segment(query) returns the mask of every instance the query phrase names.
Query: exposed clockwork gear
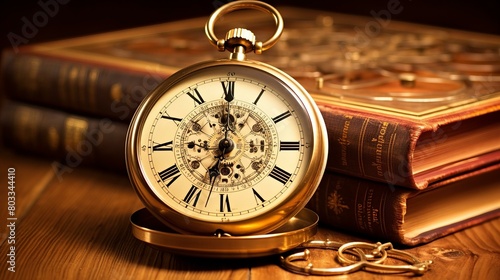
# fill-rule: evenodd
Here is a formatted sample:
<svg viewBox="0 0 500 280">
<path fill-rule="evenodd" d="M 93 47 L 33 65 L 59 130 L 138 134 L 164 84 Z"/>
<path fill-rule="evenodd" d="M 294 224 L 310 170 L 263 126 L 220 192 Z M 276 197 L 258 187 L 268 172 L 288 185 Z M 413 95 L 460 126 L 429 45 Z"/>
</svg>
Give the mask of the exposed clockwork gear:
<svg viewBox="0 0 500 280">
<path fill-rule="evenodd" d="M 266 165 L 272 165 L 278 149 L 273 143 L 273 135 L 277 134 L 272 119 L 255 107 L 237 100 L 229 108 L 224 101 L 217 100 L 195 110 L 186 118 L 185 125 L 181 124 L 177 133 L 178 145 L 182 150 L 184 164 L 192 175 L 194 180 L 202 181 L 206 186 L 211 185 L 210 170 L 217 163 L 217 183 L 214 192 L 223 187 L 227 191 L 229 186 L 235 189 L 241 189 L 241 184 L 252 185 L 252 181 L 262 177 L 260 175 Z"/>
</svg>

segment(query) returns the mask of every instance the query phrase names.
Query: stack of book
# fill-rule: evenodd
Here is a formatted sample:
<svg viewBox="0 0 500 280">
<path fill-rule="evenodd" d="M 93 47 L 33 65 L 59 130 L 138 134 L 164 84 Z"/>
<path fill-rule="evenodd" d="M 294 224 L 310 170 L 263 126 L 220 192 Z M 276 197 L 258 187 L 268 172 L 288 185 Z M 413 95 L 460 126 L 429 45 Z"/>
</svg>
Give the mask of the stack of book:
<svg viewBox="0 0 500 280">
<path fill-rule="evenodd" d="M 483 34 L 475 34 L 393 21 L 382 24 L 381 19 L 360 17 L 287 7 L 277 7 L 285 19 L 285 30 L 280 41 L 271 49 L 258 57 L 249 57 L 275 66 L 294 76 L 311 94 L 319 106 L 327 125 L 330 148 L 326 173 L 315 195 L 307 206 L 317 212 L 323 225 L 360 234 L 365 237 L 408 245 L 416 245 L 500 216 L 500 182 L 497 177 L 500 167 L 500 38 Z M 1 140 L 6 147 L 52 158 L 54 171 L 60 179 L 83 165 L 125 172 L 124 143 L 128 124 L 136 108 L 145 95 L 175 71 L 194 63 L 223 57 L 208 42 L 204 33 L 205 17 L 27 46 L 16 50 L 5 49 L 2 55 L 1 77 L 2 81 Z M 226 16 L 220 27 L 246 27 L 259 36 L 266 37 L 274 26 L 250 12 L 236 17 Z"/>
</svg>

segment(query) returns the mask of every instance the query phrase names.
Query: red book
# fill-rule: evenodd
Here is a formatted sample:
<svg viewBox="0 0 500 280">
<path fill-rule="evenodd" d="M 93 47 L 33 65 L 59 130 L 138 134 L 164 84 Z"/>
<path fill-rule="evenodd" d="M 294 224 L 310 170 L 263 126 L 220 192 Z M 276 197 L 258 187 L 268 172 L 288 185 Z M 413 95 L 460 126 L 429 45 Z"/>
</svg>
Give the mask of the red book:
<svg viewBox="0 0 500 280">
<path fill-rule="evenodd" d="M 392 188 L 383 183 L 358 178 L 330 172 L 326 172 L 318 189 L 307 206 L 318 214 L 322 225 L 351 232 L 367 238 L 371 238 L 375 241 L 387 241 L 412 246 L 429 242 L 443 236 L 500 216 L 500 182 L 498 178 L 500 164 L 496 164 L 435 183 L 424 190 L 413 190 L 405 188 Z"/>
</svg>

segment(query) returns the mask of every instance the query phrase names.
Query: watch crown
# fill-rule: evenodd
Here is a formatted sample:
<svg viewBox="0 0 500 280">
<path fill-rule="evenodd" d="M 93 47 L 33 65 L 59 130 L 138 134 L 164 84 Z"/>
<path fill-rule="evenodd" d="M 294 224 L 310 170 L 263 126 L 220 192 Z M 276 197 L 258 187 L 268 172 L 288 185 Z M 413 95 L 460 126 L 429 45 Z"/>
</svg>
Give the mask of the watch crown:
<svg viewBox="0 0 500 280">
<path fill-rule="evenodd" d="M 244 48 L 245 53 L 252 51 L 259 52 L 255 47 L 257 43 L 255 41 L 255 35 L 249 30 L 242 28 L 235 28 L 226 32 L 225 43 L 224 45 L 226 50 L 233 52 L 236 47 L 240 46 Z"/>
</svg>

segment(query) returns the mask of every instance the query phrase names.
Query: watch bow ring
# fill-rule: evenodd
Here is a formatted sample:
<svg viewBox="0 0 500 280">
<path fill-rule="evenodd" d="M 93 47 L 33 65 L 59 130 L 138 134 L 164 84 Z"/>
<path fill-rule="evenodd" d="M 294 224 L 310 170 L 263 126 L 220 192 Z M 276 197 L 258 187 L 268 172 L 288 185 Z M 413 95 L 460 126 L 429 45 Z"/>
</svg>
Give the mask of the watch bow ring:
<svg viewBox="0 0 500 280">
<path fill-rule="evenodd" d="M 283 31 L 284 27 L 283 19 L 278 11 L 273 7 L 267 3 L 256 1 L 236 1 L 226 4 L 214 12 L 205 25 L 205 31 L 211 43 L 219 49 L 219 51 L 231 50 L 233 48 L 228 48 L 228 40 L 218 39 L 214 31 L 214 25 L 218 19 L 227 13 L 240 9 L 253 9 L 269 13 L 273 16 L 276 24 L 276 31 L 269 39 L 264 42 L 254 42 L 251 48 L 247 48 L 246 52 L 254 51 L 255 53 L 260 54 L 264 51 L 269 49 L 277 42 Z M 244 29 L 244 32 L 249 30 Z M 253 34 L 249 35 L 253 37 Z"/>
</svg>

